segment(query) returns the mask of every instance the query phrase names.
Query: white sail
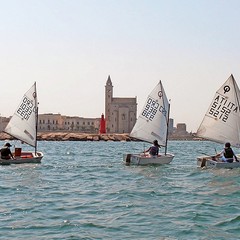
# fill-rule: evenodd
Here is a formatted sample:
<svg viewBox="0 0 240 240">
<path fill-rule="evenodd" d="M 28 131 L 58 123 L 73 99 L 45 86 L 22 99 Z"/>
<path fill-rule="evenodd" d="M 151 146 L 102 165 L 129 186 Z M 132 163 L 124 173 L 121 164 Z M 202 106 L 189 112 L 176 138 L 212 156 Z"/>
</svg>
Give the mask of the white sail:
<svg viewBox="0 0 240 240">
<path fill-rule="evenodd" d="M 222 143 L 230 142 L 234 147 L 240 147 L 240 117 L 239 106 L 240 92 L 236 82 L 232 74 L 227 80 L 220 88 L 216 93 L 197 132 L 197 136 L 217 142 Z"/>
<path fill-rule="evenodd" d="M 139 116 L 135 125 L 130 134 L 133 137 L 148 142 L 152 142 L 156 139 L 161 146 L 166 146 L 167 136 L 168 123 L 169 109 L 169 103 L 163 87 L 161 81 L 160 81 L 150 94 L 147 99 L 143 108 Z"/>
<path fill-rule="evenodd" d="M 35 147 L 36 145 L 36 141 L 37 133 L 36 129 L 37 119 L 37 108 L 38 108 L 37 104 L 38 104 L 37 100 L 36 83 L 34 83 L 32 87 L 26 92 L 21 101 L 17 109 L 14 114 L 11 118 L 9 122 L 4 131 L 5 132 L 9 134 L 15 138 L 20 140 L 30 145 Z"/>
</svg>

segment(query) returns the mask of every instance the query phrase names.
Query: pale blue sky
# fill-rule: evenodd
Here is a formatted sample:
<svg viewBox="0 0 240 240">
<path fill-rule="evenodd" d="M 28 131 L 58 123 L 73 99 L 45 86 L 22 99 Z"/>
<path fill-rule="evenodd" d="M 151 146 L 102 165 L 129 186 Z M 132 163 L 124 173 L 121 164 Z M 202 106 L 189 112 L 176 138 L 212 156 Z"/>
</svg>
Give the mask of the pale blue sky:
<svg viewBox="0 0 240 240">
<path fill-rule="evenodd" d="M 105 83 L 110 74 L 114 87 L 114 97 L 132 97 L 137 96 L 138 111 L 140 111 L 147 96 L 161 79 L 167 95 L 171 100 L 171 115 L 175 124 L 185 122 L 189 131 L 196 131 L 212 99 L 215 92 L 232 73 L 240 86 L 240 0 L 164 0 L 16 0 L 0 0 L 0 67 L 1 91 L 0 98 L 1 104 L 0 115 L 9 116 L 13 114 L 24 92 L 28 90 L 35 80 L 37 82 L 40 113 L 59 113 L 66 115 L 88 117 L 100 117 L 104 110 L 104 97 Z"/>
</svg>

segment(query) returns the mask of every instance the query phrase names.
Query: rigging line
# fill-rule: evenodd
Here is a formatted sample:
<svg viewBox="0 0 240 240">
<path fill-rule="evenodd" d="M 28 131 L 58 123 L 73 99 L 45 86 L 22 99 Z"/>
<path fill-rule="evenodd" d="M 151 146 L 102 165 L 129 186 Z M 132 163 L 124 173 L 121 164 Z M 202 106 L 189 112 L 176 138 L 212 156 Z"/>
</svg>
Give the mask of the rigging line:
<svg viewBox="0 0 240 240">
<path fill-rule="evenodd" d="M 35 149 L 35 156 L 37 152 L 37 140 L 38 124 L 38 104 L 37 93 L 37 89 L 36 82 L 34 82 L 34 87 L 35 97 L 34 99 L 35 103 L 34 103 L 36 108 L 35 117 L 35 135 L 36 133 L 35 140 L 35 147 L 34 145 Z"/>
</svg>

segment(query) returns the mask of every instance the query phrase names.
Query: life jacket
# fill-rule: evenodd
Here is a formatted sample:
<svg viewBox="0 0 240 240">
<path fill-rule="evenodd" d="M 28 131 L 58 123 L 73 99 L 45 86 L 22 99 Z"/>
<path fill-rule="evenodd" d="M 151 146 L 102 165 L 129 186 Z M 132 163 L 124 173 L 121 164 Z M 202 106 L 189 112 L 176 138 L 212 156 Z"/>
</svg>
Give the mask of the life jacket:
<svg viewBox="0 0 240 240">
<path fill-rule="evenodd" d="M 149 152 L 149 154 L 154 156 L 157 155 L 158 155 L 159 150 L 157 146 L 152 146 Z"/>
<path fill-rule="evenodd" d="M 230 148 L 225 148 L 224 152 L 224 156 L 227 158 L 233 158 L 234 154 L 232 149 Z"/>
</svg>

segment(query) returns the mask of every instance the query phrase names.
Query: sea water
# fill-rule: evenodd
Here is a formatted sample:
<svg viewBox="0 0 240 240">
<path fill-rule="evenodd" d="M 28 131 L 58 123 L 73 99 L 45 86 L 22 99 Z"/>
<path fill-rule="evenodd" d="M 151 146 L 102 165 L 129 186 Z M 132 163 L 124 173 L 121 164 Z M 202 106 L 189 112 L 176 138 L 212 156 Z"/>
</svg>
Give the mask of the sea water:
<svg viewBox="0 0 240 240">
<path fill-rule="evenodd" d="M 168 141 L 168 152 L 174 153 L 175 157 L 171 164 L 159 166 L 126 166 L 123 162 L 123 153 L 136 153 L 144 150 L 149 144 L 138 142 L 51 142 L 43 141 L 38 143 L 38 149 L 45 154 L 41 164 L 27 164 L 0 166 L 0 239 L 32 239 L 36 240 L 45 239 L 158 239 L 162 240 L 183 239 L 239 239 L 240 235 L 240 169 L 218 169 L 213 170 L 197 168 L 196 157 L 203 154 L 213 154 L 216 150 L 221 150 L 222 146 L 211 142 L 183 141 Z"/>
</svg>

